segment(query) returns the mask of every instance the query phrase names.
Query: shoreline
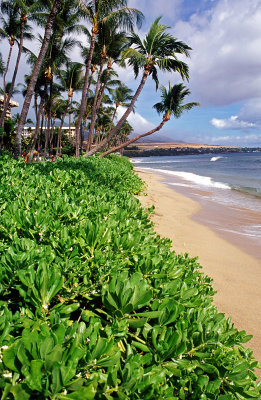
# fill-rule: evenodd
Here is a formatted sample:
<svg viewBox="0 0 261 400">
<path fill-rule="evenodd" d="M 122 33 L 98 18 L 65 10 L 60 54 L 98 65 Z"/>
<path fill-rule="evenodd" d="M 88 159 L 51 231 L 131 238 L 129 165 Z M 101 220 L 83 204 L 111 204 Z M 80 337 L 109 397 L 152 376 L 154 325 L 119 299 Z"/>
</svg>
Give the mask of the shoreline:
<svg viewBox="0 0 261 400">
<path fill-rule="evenodd" d="M 197 257 L 204 273 L 212 278 L 214 288 L 217 292 L 214 297 L 214 303 L 218 308 L 219 312 L 225 313 L 227 317 L 232 317 L 232 321 L 239 330 L 244 330 L 254 337 L 245 345 L 251 348 L 256 359 L 261 363 L 261 298 L 260 294 L 261 284 L 261 265 L 259 260 L 223 238 L 208 226 L 199 221 L 196 216 L 203 208 L 201 204 L 166 184 L 161 182 L 162 175 L 135 168 L 135 171 L 147 185 L 146 190 L 147 196 L 143 195 L 137 197 L 145 208 L 155 205 L 155 212 L 151 218 L 154 223 L 154 229 L 160 236 L 170 238 L 173 244 L 173 250 L 177 253 L 187 253 L 192 257 Z M 257 375 L 261 376 L 261 372 L 257 371 Z"/>
<path fill-rule="evenodd" d="M 216 201 L 211 201 L 212 193 L 205 189 L 194 189 L 187 187 L 178 186 L 174 185 L 174 190 L 178 193 L 193 200 L 199 204 L 201 208 L 191 217 L 194 221 L 208 227 L 220 237 L 226 240 L 251 256 L 259 260 L 261 269 L 261 256 L 260 237 L 255 238 L 253 234 L 248 234 L 248 229 L 257 225 L 257 221 L 261 221 L 261 215 L 260 210 L 255 211 L 239 207 L 235 205 L 229 205 L 221 204 Z M 160 174 L 161 180 L 163 184 L 167 184 L 173 191 L 173 184 L 169 182 L 165 182 L 164 176 Z"/>
</svg>

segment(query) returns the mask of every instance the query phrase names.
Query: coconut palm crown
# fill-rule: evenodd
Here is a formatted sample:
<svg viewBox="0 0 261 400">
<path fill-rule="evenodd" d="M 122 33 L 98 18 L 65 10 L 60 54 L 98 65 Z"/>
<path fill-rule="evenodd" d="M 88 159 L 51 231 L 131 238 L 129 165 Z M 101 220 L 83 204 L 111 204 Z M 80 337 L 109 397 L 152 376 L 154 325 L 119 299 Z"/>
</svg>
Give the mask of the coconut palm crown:
<svg viewBox="0 0 261 400">
<path fill-rule="evenodd" d="M 194 107 L 201 105 L 197 102 L 192 102 L 183 104 L 185 97 L 189 96 L 191 92 L 182 82 L 173 86 L 169 83 L 168 89 L 165 87 L 161 87 L 161 101 L 157 103 L 153 106 L 159 114 L 164 113 L 164 117 L 169 119 L 170 116 L 173 115 L 178 118 L 182 115 L 183 111 L 188 111 Z"/>
<path fill-rule="evenodd" d="M 183 54 L 188 57 L 191 49 L 188 45 L 183 42 L 178 40 L 170 34 L 165 31 L 170 27 L 162 24 L 160 22 L 161 17 L 158 17 L 151 26 L 143 41 L 133 30 L 129 38 L 130 44 L 130 48 L 123 52 L 123 63 L 127 60 L 128 63 L 133 69 L 136 78 L 139 74 L 140 70 L 147 70 L 152 77 L 156 84 L 156 88 L 158 88 L 159 83 L 157 67 L 160 71 L 168 72 L 178 72 L 182 78 L 188 80 L 189 76 L 189 73 L 187 64 L 177 59 L 177 54 Z"/>
</svg>

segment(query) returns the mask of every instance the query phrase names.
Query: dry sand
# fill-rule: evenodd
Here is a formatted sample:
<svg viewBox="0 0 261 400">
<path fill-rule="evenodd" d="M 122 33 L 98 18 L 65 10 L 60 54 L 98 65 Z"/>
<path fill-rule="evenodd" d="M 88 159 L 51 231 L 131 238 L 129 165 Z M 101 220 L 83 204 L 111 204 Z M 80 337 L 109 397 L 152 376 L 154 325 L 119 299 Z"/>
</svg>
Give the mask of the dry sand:
<svg viewBox="0 0 261 400">
<path fill-rule="evenodd" d="M 198 257 L 200 263 L 203 267 L 203 271 L 213 279 L 214 289 L 218 292 L 213 299 L 220 312 L 232 317 L 232 321 L 239 330 L 245 330 L 248 334 L 252 334 L 253 338 L 247 345 L 253 350 L 255 358 L 261 363 L 261 265 L 260 261 L 240 249 L 219 236 L 209 228 L 192 220 L 191 216 L 198 212 L 201 207 L 197 202 L 176 192 L 160 181 L 161 176 L 136 169 L 137 174 L 147 183 L 146 196 L 139 196 L 139 199 L 144 207 L 155 206 L 155 213 L 152 217 L 155 227 L 155 231 L 163 237 L 169 237 L 173 243 L 173 249 L 178 253 L 187 253 L 193 257 Z M 257 370 L 257 374 L 261 377 L 261 373 Z"/>
</svg>

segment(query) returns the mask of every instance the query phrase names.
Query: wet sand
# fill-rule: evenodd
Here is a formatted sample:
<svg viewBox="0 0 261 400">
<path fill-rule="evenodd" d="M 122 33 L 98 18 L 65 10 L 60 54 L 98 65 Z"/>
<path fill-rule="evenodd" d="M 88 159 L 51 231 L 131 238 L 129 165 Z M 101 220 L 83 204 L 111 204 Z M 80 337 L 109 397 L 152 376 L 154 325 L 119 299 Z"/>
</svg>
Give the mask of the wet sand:
<svg viewBox="0 0 261 400">
<path fill-rule="evenodd" d="M 199 262 L 203 267 L 203 271 L 213 279 L 213 285 L 217 293 L 214 298 L 214 302 L 218 308 L 219 312 L 224 312 L 227 317 L 232 316 L 232 321 L 239 330 L 243 330 L 254 336 L 247 345 L 253 350 L 255 357 L 261 364 L 261 261 L 252 256 L 241 248 L 221 237 L 209 227 L 195 220 L 203 212 L 209 212 L 209 217 L 219 210 L 204 210 L 198 202 L 178 192 L 167 185 L 160 182 L 162 176 L 146 171 L 135 169 L 140 177 L 147 185 L 146 194 L 138 197 L 144 207 L 155 206 L 155 213 L 152 217 L 155 227 L 155 231 L 163 237 L 169 237 L 172 241 L 174 250 L 178 253 L 187 253 L 193 257 L 198 257 Z M 261 376 L 261 372 L 257 371 L 257 375 Z"/>
</svg>

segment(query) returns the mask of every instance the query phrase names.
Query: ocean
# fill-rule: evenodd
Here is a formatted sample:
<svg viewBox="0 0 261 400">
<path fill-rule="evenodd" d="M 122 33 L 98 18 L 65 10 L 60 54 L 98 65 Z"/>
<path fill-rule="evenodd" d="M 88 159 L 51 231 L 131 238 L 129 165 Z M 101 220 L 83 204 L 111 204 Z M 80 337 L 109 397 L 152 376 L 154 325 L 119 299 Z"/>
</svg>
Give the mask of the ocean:
<svg viewBox="0 0 261 400">
<path fill-rule="evenodd" d="M 133 158 L 134 167 L 160 174 L 163 183 L 167 184 L 175 190 L 196 200 L 202 205 L 202 210 L 192 218 L 209 226 L 225 239 L 230 241 L 261 260 L 261 153 L 239 153 L 213 154 L 161 157 Z"/>
</svg>

